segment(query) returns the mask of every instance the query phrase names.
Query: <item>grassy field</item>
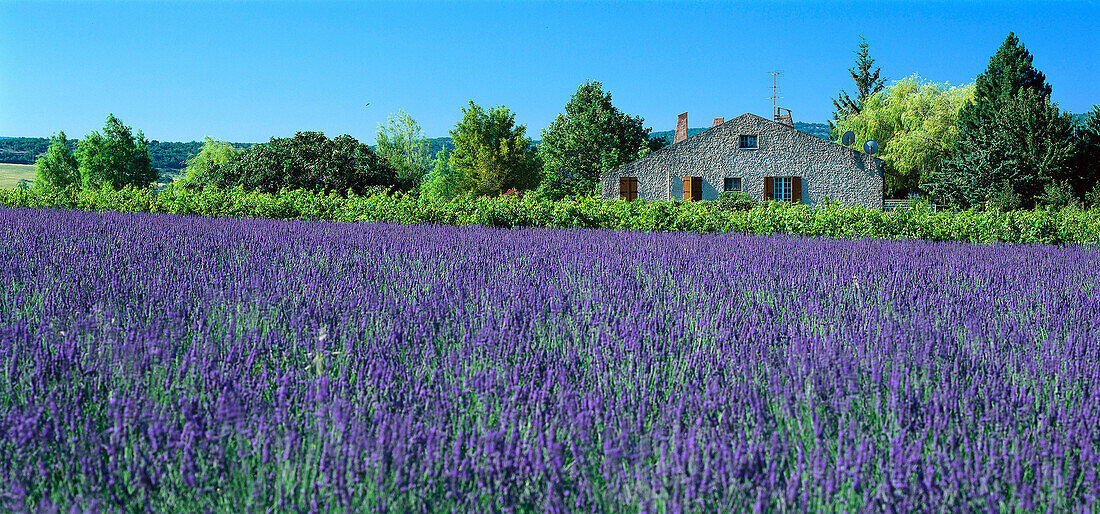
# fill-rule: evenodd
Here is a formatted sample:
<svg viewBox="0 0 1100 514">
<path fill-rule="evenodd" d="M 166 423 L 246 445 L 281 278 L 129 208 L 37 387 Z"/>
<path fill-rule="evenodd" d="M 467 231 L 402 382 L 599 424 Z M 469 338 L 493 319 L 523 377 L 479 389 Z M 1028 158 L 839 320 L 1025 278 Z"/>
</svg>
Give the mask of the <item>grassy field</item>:
<svg viewBox="0 0 1100 514">
<path fill-rule="evenodd" d="M 10 188 L 17 187 L 20 180 L 25 179 L 29 181 L 33 181 L 35 170 L 34 165 L 0 163 L 0 188 Z M 159 170 L 157 185 L 162 186 L 173 180 L 180 172 L 175 170 L 163 170 Z"/>
<path fill-rule="evenodd" d="M 34 165 L 16 164 L 0 163 L 0 188 L 7 188 L 16 187 L 21 179 L 33 180 L 35 169 Z"/>
</svg>

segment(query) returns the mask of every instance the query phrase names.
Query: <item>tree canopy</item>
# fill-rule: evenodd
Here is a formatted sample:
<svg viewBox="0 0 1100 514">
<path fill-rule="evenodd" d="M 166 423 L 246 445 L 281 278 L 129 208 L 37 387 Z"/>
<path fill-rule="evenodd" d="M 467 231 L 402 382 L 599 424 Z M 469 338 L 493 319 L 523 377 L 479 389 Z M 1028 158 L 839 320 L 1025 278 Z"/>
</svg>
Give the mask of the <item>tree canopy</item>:
<svg viewBox="0 0 1100 514">
<path fill-rule="evenodd" d="M 565 112 L 561 114 L 543 131 L 539 152 L 544 164 L 544 177 L 539 191 L 554 198 L 584 194 L 596 194 L 601 174 L 643 156 L 667 143 L 648 138 L 652 128 L 643 128 L 643 118 L 636 116 L 632 117 L 613 106 L 611 93 L 603 91 L 601 82 L 584 82 L 565 106 Z"/>
<path fill-rule="evenodd" d="M 930 83 L 914 75 L 898 81 L 884 90 L 869 96 L 859 113 L 837 121 L 836 130 L 839 134 L 851 129 L 858 141 L 875 140 L 881 148 L 876 156 L 884 160 L 887 195 L 902 196 L 918 189 L 938 169 L 949 155 L 958 133 L 957 122 L 959 110 L 973 95 L 973 84 L 955 88 L 946 83 Z"/>
<path fill-rule="evenodd" d="M 182 186 L 189 188 L 201 188 L 206 185 L 212 183 L 212 176 L 219 166 L 225 166 L 236 157 L 239 152 L 238 148 L 229 143 L 215 140 L 207 135 L 199 152 L 187 160 L 187 165 L 182 176 L 176 181 Z"/>
<path fill-rule="evenodd" d="M 1019 196 L 1026 206 L 1033 204 L 1036 197 L 1051 183 L 1066 180 L 1073 174 L 1072 161 L 1076 150 L 1073 139 L 1073 121 L 1070 115 L 1061 111 L 1050 99 L 1051 89 L 1043 74 L 1032 66 L 1032 56 L 1011 31 L 1005 41 L 991 58 L 989 66 L 975 81 L 974 97 L 960 110 L 957 124 L 958 134 L 951 158 L 945 162 L 941 170 L 930 177 L 928 188 L 937 196 L 958 207 L 968 207 L 989 200 L 1002 189 L 1012 189 L 1008 193 Z"/>
<path fill-rule="evenodd" d="M 116 189 L 129 185 L 137 187 L 146 187 L 157 180 L 158 173 L 151 163 L 148 151 L 148 143 L 140 130 L 135 134 L 117 118 L 113 114 L 109 114 L 102 135 L 97 131 L 92 132 L 79 142 L 77 152 L 82 184 L 86 188 L 110 187 Z"/>
<path fill-rule="evenodd" d="M 477 195 L 490 195 L 499 194 L 511 189 L 526 190 L 535 188 L 539 184 L 540 166 L 536 152 L 525 134 L 526 126 L 515 124 L 515 115 L 503 106 L 493 107 L 487 111 L 472 101 L 463 110 L 463 118 L 450 133 L 455 147 L 449 158 L 450 173 L 455 175 L 449 179 L 457 191 L 469 191 Z"/>
<path fill-rule="evenodd" d="M 64 188 L 74 185 L 80 185 L 81 181 L 79 163 L 75 155 L 71 151 L 65 132 L 61 131 L 50 138 L 50 144 L 45 154 L 38 156 L 35 165 L 34 187 L 39 188 Z"/>
<path fill-rule="evenodd" d="M 424 176 L 432 165 L 429 150 L 430 139 L 426 138 L 419 124 L 406 112 L 402 110 L 388 118 L 385 124 L 380 124 L 377 134 L 375 150 L 395 170 L 399 186 L 404 189 L 415 189 L 419 186 Z"/>
<path fill-rule="evenodd" d="M 394 170 L 367 145 L 346 134 L 330 139 L 320 132 L 299 132 L 290 138 L 272 138 L 268 143 L 252 146 L 237 155 L 222 166 L 214 166 L 209 172 L 215 185 L 222 187 L 240 186 L 246 189 L 274 193 L 282 189 L 305 189 L 343 193 L 350 191 L 360 195 L 373 186 L 394 186 L 396 181 Z"/>
</svg>

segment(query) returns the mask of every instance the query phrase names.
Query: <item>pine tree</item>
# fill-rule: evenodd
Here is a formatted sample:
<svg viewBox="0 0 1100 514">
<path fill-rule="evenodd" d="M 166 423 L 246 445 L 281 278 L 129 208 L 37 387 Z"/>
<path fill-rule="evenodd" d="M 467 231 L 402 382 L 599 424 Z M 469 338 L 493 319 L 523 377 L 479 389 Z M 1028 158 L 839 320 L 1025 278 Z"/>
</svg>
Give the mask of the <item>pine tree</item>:
<svg viewBox="0 0 1100 514">
<path fill-rule="evenodd" d="M 941 171 L 935 174 L 926 186 L 934 195 L 959 207 L 970 207 L 996 196 L 995 187 L 1007 182 L 1026 205 L 1031 205 L 1048 184 L 1069 179 L 1073 171 L 1071 164 L 1075 153 L 1072 118 L 1050 100 L 1051 86 L 1045 82 L 1045 76 L 1031 65 L 1033 58 L 1013 33 L 1009 33 L 1008 37 L 991 59 L 986 71 L 976 78 L 974 98 L 960 110 L 958 122 L 959 136 L 952 151 L 952 158 L 946 161 Z"/>
<path fill-rule="evenodd" d="M 869 44 L 861 34 L 859 48 L 857 52 L 856 66 L 848 70 L 856 85 L 857 98 L 853 100 L 846 91 L 842 90 L 833 102 L 834 108 L 833 118 L 830 122 L 830 129 L 835 130 L 834 123 L 850 116 L 859 114 L 862 110 L 865 103 L 870 96 L 884 89 L 886 78 L 880 78 L 881 69 L 876 67 L 871 71 L 875 60 L 869 56 Z"/>
</svg>

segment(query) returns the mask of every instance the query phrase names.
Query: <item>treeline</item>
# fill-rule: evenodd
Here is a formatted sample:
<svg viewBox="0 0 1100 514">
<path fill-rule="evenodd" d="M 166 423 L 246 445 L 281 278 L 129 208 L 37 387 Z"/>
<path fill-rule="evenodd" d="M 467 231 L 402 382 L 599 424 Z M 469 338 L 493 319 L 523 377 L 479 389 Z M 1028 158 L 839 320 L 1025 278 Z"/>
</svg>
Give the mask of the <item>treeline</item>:
<svg viewBox="0 0 1100 514">
<path fill-rule="evenodd" d="M 858 206 L 819 205 L 813 206 L 792 205 L 786 202 L 664 202 L 604 200 L 588 197 L 562 200 L 512 193 L 499 196 L 477 196 L 470 192 L 446 201 L 399 192 L 387 193 L 385 187 L 369 189 L 364 195 L 314 192 L 302 189 L 271 194 L 237 188 L 227 190 L 210 187 L 194 191 L 173 184 L 161 190 L 126 188 L 42 190 L 0 189 L 0 206 L 170 213 L 189 215 L 380 222 L 415 224 L 485 225 L 499 227 L 573 227 L 662 231 L 743 232 L 848 238 L 900 238 L 989 243 L 1100 244 L 1100 208 L 1086 211 L 1076 208 L 1005 212 L 973 209 L 962 211 L 937 211 L 926 202 L 915 201 L 909 208 L 886 211 Z"/>
<path fill-rule="evenodd" d="M 887 194 L 892 197 L 931 196 L 938 203 L 961 209 L 977 206 L 1004 211 L 1041 206 L 1065 206 L 1096 203 L 1100 196 L 1100 104 L 1083 116 L 1073 116 L 1051 101 L 1052 86 L 1046 81 L 1044 74 L 1033 66 L 1033 56 L 1012 32 L 991 58 L 987 69 L 971 84 L 954 87 L 946 83 L 932 83 L 914 74 L 887 86 L 869 55 L 867 42 L 861 38 L 855 67 L 848 69 L 857 87 L 854 99 L 843 91 L 833 102 L 832 139 L 839 142 L 841 133 L 851 130 L 858 141 L 875 140 L 880 145 L 878 156 L 885 161 Z"/>
<path fill-rule="evenodd" d="M 170 171 L 180 171 L 186 167 L 187 160 L 199 152 L 203 144 L 202 142 L 163 142 L 150 139 L 147 143 L 149 155 L 154 168 Z M 46 153 L 51 142 L 49 138 L 15 137 L 0 139 L 0 163 L 25 164 L 35 164 L 37 157 Z M 68 143 L 71 152 L 76 152 L 78 140 L 69 139 Z M 238 148 L 247 148 L 253 143 L 228 143 Z"/>
<path fill-rule="evenodd" d="M 531 191 L 550 199 L 597 194 L 600 174 L 665 146 L 667 142 L 650 138 L 651 128 L 644 128 L 642 117 L 626 115 L 612 105 L 610 93 L 603 91 L 601 82 L 587 82 L 579 87 L 562 112 L 542 133 L 541 144 L 536 148 L 526 133 L 526 126 L 515 123 L 515 114 L 503 106 L 484 108 L 470 100 L 456 126 L 434 154 L 432 144 L 414 119 L 402 110 L 380 125 L 373 148 L 346 134 L 331 139 L 319 132 L 305 132 L 246 147 L 207 138 L 177 178 L 179 187 L 195 190 L 211 186 L 224 189 L 237 187 L 269 193 L 291 188 L 356 195 L 370 187 L 379 186 L 433 198 L 448 199 L 464 194 L 497 195 L 513 190 Z M 51 138 L 47 152 L 36 159 L 35 189 L 95 188 L 106 179 L 113 187 L 147 187 L 157 176 L 146 172 L 152 161 L 148 141 L 111 115 L 104 130 L 105 138 L 95 132 L 73 145 L 62 131 Z M 92 152 L 95 141 L 106 142 L 101 153 Z"/>
</svg>

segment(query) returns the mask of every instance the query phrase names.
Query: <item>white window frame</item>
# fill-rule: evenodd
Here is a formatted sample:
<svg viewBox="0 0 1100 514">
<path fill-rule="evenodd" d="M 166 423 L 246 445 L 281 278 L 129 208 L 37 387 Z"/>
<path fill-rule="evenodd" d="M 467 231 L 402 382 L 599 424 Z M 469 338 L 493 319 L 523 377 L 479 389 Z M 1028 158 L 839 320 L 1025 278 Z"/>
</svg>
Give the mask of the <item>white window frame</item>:
<svg viewBox="0 0 1100 514">
<path fill-rule="evenodd" d="M 758 139 L 757 135 L 749 134 L 739 134 L 739 148 L 744 150 L 757 149 L 758 147 Z M 745 146 L 750 140 L 745 138 L 751 138 L 752 146 Z"/>
<path fill-rule="evenodd" d="M 773 177 L 773 199 L 778 201 L 792 202 L 793 186 L 793 182 L 792 177 Z"/>
<path fill-rule="evenodd" d="M 743 188 L 742 179 L 739 177 L 726 177 L 723 184 L 725 192 L 742 192 Z M 737 179 L 739 188 L 735 189 L 731 189 L 727 188 L 727 182 L 732 179 Z"/>
</svg>

